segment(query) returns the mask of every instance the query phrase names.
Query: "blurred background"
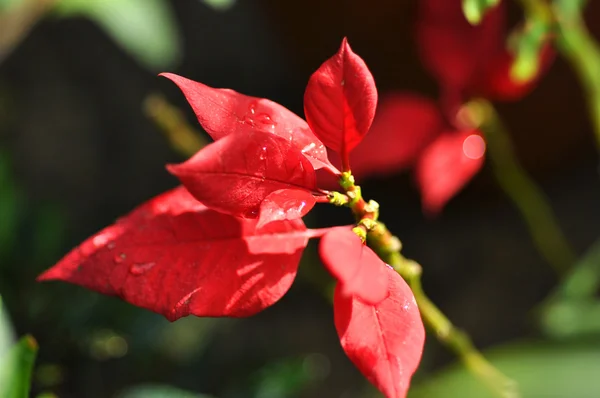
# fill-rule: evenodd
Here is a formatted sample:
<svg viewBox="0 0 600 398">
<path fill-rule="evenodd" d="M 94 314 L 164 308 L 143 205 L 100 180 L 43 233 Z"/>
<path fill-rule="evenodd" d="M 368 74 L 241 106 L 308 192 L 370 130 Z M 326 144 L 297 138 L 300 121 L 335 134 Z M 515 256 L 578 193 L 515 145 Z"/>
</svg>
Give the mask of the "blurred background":
<svg viewBox="0 0 600 398">
<path fill-rule="evenodd" d="M 195 129 L 195 117 L 176 86 L 156 74 L 168 70 L 215 87 L 227 87 L 249 95 L 269 98 L 302 115 L 303 90 L 311 73 L 337 50 L 344 35 L 373 72 L 380 94 L 407 90 L 436 98 L 438 87 L 420 63 L 414 39 L 416 0 L 341 1 L 95 0 L 0 0 L 0 292 L 3 308 L 0 312 L 0 355 L 12 336 L 32 335 L 40 346 L 31 379 L 33 396 L 48 392 L 62 398 L 201 397 L 230 398 L 325 397 L 358 398 L 379 396 L 342 353 L 333 323 L 331 305 L 319 290 L 328 277 L 320 268 L 313 244 L 303 256 L 302 274 L 281 302 L 253 318 L 236 320 L 185 318 L 171 324 L 161 316 L 65 283 L 35 283 L 35 277 L 77 244 L 145 200 L 178 184 L 163 165 L 185 159 L 174 149 L 156 121 L 157 101 L 168 100 Z M 575 268 L 582 272 L 561 282 L 536 250 L 522 218 L 498 186 L 488 166 L 436 218 L 424 218 L 415 184 L 407 172 L 361 182 L 365 196 L 381 203 L 381 219 L 403 242 L 405 255 L 424 265 L 424 288 L 449 317 L 510 376 L 519 380 L 526 397 L 571 397 L 592 398 L 600 396 L 600 306 L 597 287 L 600 268 L 600 183 L 593 135 L 580 85 L 566 63 L 559 58 L 537 88 L 521 102 L 497 105 L 510 131 L 520 162 L 543 189 L 570 244 L 582 258 Z M 413 397 L 483 397 L 486 393 L 472 376 L 454 364 L 455 359 L 429 335 L 423 361 L 414 381 Z M 319 205 L 306 221 L 312 227 L 352 222 L 349 212 Z M 600 34 L 600 4 L 593 1 L 585 11 L 594 34 Z M 511 3 L 510 18 L 518 21 L 521 11 Z"/>
</svg>

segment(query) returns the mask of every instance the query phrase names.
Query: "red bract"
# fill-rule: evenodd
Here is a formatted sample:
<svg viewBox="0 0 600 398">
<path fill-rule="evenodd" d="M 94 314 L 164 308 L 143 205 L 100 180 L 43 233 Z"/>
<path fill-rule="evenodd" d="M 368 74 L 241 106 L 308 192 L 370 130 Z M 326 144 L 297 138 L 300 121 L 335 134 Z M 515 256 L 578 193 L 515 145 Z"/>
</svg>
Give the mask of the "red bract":
<svg viewBox="0 0 600 398">
<path fill-rule="evenodd" d="M 445 204 L 466 185 L 483 165 L 485 152 L 485 143 L 480 135 L 471 131 L 456 130 L 445 121 L 438 106 L 432 101 L 416 95 L 403 94 L 386 97 L 382 101 L 371 130 L 364 141 L 351 156 L 353 174 L 358 176 L 381 175 L 409 168 L 414 169 L 416 182 L 421 194 L 424 211 L 430 215 L 438 214 Z M 399 156 L 394 157 L 395 151 Z"/>
<path fill-rule="evenodd" d="M 310 192 L 316 189 L 316 178 L 314 169 L 305 156 L 289 142 L 278 136 L 263 132 L 250 130 L 246 132 L 242 131 L 227 136 L 205 147 L 190 159 L 182 164 L 168 166 L 169 171 L 178 177 L 194 197 L 210 208 L 229 214 L 249 218 L 257 218 L 262 201 L 272 192 L 283 189 L 298 189 Z M 304 198 L 299 202 L 289 203 L 290 207 L 300 205 Z"/>
<path fill-rule="evenodd" d="M 190 314 L 198 316 L 247 316 L 255 314 L 279 300 L 292 284 L 302 252 L 310 235 L 301 220 L 275 222 L 258 229 L 255 220 L 245 220 L 213 211 L 197 201 L 182 187 L 154 198 L 84 242 L 64 257 L 60 262 L 40 276 L 39 280 L 61 280 L 83 286 L 107 295 L 115 295 L 134 305 L 160 313 L 172 321 Z M 279 252 L 273 252 L 273 241 L 280 242 Z"/>
<path fill-rule="evenodd" d="M 472 84 L 473 78 L 477 79 L 482 70 L 498 51 L 504 48 L 505 24 L 505 6 L 503 2 L 487 12 L 480 24 L 473 26 L 467 21 L 463 13 L 461 5 L 462 0 L 420 0 L 417 27 L 417 35 L 418 47 L 423 63 L 431 72 L 445 91 L 462 92 Z"/>
<path fill-rule="evenodd" d="M 322 237 L 320 244 L 320 256 L 327 269 L 339 282 L 341 294 L 347 295 L 353 295 L 370 304 L 377 304 L 388 296 L 388 277 L 385 270 L 386 265 L 370 248 L 363 244 L 359 237 L 350 229 L 337 229 L 329 232 Z"/>
<path fill-rule="evenodd" d="M 472 178 L 481 168 L 484 162 L 485 142 L 479 133 L 474 131 L 465 131 L 461 132 L 450 132 L 442 133 L 421 155 L 416 165 L 415 172 L 417 182 L 421 192 L 424 211 L 430 215 L 437 215 L 449 199 L 456 195 L 465 184 L 469 182 Z"/>
<path fill-rule="evenodd" d="M 506 44 L 507 35 L 506 24 L 506 5 L 502 2 L 487 12 L 480 24 L 473 26 L 466 20 L 462 11 L 461 0 L 420 0 L 419 16 L 417 26 L 417 35 L 420 53 L 424 64 L 438 80 L 443 92 L 444 104 L 451 113 L 467 96 L 481 96 L 494 100 L 514 101 L 520 99 L 532 90 L 540 76 L 547 71 L 554 57 L 554 52 L 548 44 L 540 56 L 540 66 L 536 76 L 527 81 L 517 81 L 511 77 L 511 69 L 514 58 Z"/>
<path fill-rule="evenodd" d="M 203 128 L 209 133 L 214 140 L 218 140 L 230 134 L 251 129 L 274 134 L 283 138 L 288 141 L 301 151 L 310 161 L 315 169 L 323 167 L 331 168 L 325 148 L 319 139 L 312 132 L 305 121 L 284 107 L 267 99 L 247 96 L 228 89 L 216 89 L 171 73 L 164 73 L 160 75 L 174 81 L 182 91 L 190 104 Z"/>
<path fill-rule="evenodd" d="M 350 159 L 353 175 L 358 178 L 369 175 L 383 175 L 392 173 L 411 167 L 416 161 L 420 154 L 427 145 L 432 142 L 442 129 L 444 125 L 438 106 L 428 98 L 418 95 L 406 93 L 399 93 L 386 96 L 380 103 L 371 129 L 363 141 L 351 154 Z"/>
<path fill-rule="evenodd" d="M 335 321 L 344 350 L 365 375 L 389 397 L 404 397 L 423 348 L 423 326 L 411 292 L 399 275 L 394 272 L 346 226 L 314 230 L 307 229 L 301 219 L 326 192 L 317 187 L 315 169 L 322 168 L 337 176 L 340 172 L 329 163 L 323 145 L 304 121 L 281 106 L 270 101 L 246 96 L 230 90 L 214 89 L 175 75 L 164 74 L 179 86 L 191 104 L 201 124 L 216 141 L 201 150 L 186 162 L 167 167 L 185 185 L 154 198 L 87 240 L 40 276 L 39 280 L 64 280 L 105 294 L 118 296 L 130 303 L 162 314 L 172 321 L 188 315 L 242 317 L 252 315 L 277 302 L 290 287 L 296 274 L 302 252 L 310 238 L 323 236 L 321 255 L 326 266 L 339 282 L 335 300 Z M 340 51 L 314 74 L 306 92 L 307 113 L 318 136 L 345 158 L 366 133 L 371 123 L 377 96 L 372 77 L 361 59 L 352 53 L 345 39 Z"/>
<path fill-rule="evenodd" d="M 406 282 L 390 267 L 385 268 L 389 283 L 389 294 L 387 298 L 375 305 L 366 304 L 357 297 L 347 296 L 342 292 L 343 286 L 336 287 L 334 302 L 334 315 L 336 328 L 343 348 L 347 355 L 363 374 L 389 398 L 406 398 L 411 378 L 419 364 L 423 349 L 425 334 L 418 307 Z"/>
<path fill-rule="evenodd" d="M 304 98 L 304 107 L 307 121 L 313 131 L 323 142 L 330 149 L 340 154 L 344 171 L 349 171 L 348 156 L 353 148 L 358 145 L 369 129 L 374 117 L 377 100 L 377 92 L 372 75 L 361 58 L 352 51 L 345 38 L 338 52 L 323 64 L 311 77 L 307 86 Z"/>
<path fill-rule="evenodd" d="M 273 192 L 266 196 L 262 202 L 260 208 L 259 221 L 258 225 L 259 227 L 273 221 L 280 220 L 291 220 L 300 218 L 307 214 L 315 205 L 316 201 L 312 194 L 298 189 L 281 189 Z"/>
</svg>

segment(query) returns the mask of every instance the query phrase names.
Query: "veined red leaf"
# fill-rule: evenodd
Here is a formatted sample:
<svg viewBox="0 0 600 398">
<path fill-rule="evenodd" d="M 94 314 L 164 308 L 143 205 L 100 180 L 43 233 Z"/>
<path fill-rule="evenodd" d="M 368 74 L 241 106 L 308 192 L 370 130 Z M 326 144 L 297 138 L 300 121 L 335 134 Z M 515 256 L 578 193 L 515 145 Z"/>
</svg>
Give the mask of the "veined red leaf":
<svg viewBox="0 0 600 398">
<path fill-rule="evenodd" d="M 439 109 L 435 102 L 421 95 L 397 93 L 385 97 L 380 103 L 372 126 L 365 138 L 350 155 L 350 161 L 353 175 L 359 179 L 365 176 L 390 174 L 411 167 L 426 146 L 431 143 L 441 131 L 444 123 Z"/>
<path fill-rule="evenodd" d="M 343 163 L 351 151 L 362 139 L 369 130 L 374 117 L 377 101 L 377 92 L 373 77 L 362 59 L 352 51 L 345 37 L 339 51 L 322 65 L 311 77 L 306 88 L 304 99 L 304 106 L 307 122 L 313 131 L 327 147 L 339 153 Z"/>
<path fill-rule="evenodd" d="M 194 111 L 200 124 L 214 140 L 218 140 L 228 135 L 233 134 L 241 130 L 248 131 L 248 126 L 257 131 L 272 133 L 290 142 L 308 158 L 316 169 L 323 167 L 329 168 L 330 165 L 325 147 L 313 133 L 304 120 L 286 108 L 270 100 L 245 95 L 229 89 L 216 89 L 171 73 L 164 73 L 160 75 L 173 81 L 181 90 Z"/>
<path fill-rule="evenodd" d="M 41 275 L 37 280 L 60 280 L 79 285 L 109 295 L 115 295 L 132 304 L 161 314 L 172 321 L 188 315 L 219 317 L 223 316 L 240 317 L 253 315 L 278 301 L 290 287 L 296 274 L 302 252 L 307 243 L 309 234 L 301 220 L 273 222 L 261 229 L 256 229 L 256 221 L 237 218 L 211 210 L 194 199 L 184 188 L 180 187 L 156 197 L 82 243 L 51 268 Z M 278 241 L 281 249 L 275 250 Z"/>
<path fill-rule="evenodd" d="M 180 179 L 194 197 L 210 208 L 225 213 L 246 218 L 258 218 L 261 202 L 272 192 L 283 189 L 300 189 L 310 192 L 316 189 L 316 176 L 313 167 L 304 155 L 287 140 L 272 134 L 251 130 L 246 132 L 241 131 L 235 134 L 229 135 L 205 147 L 184 163 L 168 166 L 168 170 Z M 291 200 L 287 203 L 291 206 L 297 206 L 299 202 L 295 203 Z"/>
<path fill-rule="evenodd" d="M 461 132 L 446 132 L 439 136 L 422 154 L 415 169 L 416 180 L 421 192 L 423 207 L 425 212 L 431 215 L 435 215 L 440 212 L 444 205 L 465 186 L 480 169 L 483 165 L 486 145 L 480 133 L 476 131 L 463 131 Z"/>
<path fill-rule="evenodd" d="M 257 227 L 260 227 L 273 221 L 282 220 L 291 220 L 300 218 L 307 214 L 312 209 L 317 202 L 311 193 L 306 191 L 295 189 L 283 189 L 269 193 L 260 205 L 260 212 Z"/>
<path fill-rule="evenodd" d="M 487 12 L 480 24 L 473 26 L 466 19 L 462 11 L 461 0 L 420 0 L 417 27 L 417 40 L 422 61 L 426 67 L 438 81 L 444 90 L 456 90 L 460 92 L 470 86 L 473 80 L 483 73 L 483 68 L 492 57 L 504 46 L 505 32 L 505 6 L 503 2 Z"/>
<path fill-rule="evenodd" d="M 392 268 L 386 267 L 386 275 L 389 279 L 389 294 L 386 299 L 375 305 L 370 305 L 355 297 L 344 295 L 340 286 L 336 288 L 334 299 L 334 320 L 342 347 L 350 359 L 370 382 L 374 384 L 388 398 L 405 398 L 409 388 L 411 377 L 419 365 L 424 346 L 425 332 L 418 308 L 411 290 L 404 280 Z"/>
<path fill-rule="evenodd" d="M 380 302 L 388 296 L 388 277 L 386 271 L 387 266 L 369 247 L 362 243 L 359 237 L 350 229 L 334 229 L 323 236 L 320 243 L 319 250 L 322 261 L 329 272 L 338 280 L 341 294 L 348 296 L 353 295 L 368 303 L 375 304 Z"/>
</svg>

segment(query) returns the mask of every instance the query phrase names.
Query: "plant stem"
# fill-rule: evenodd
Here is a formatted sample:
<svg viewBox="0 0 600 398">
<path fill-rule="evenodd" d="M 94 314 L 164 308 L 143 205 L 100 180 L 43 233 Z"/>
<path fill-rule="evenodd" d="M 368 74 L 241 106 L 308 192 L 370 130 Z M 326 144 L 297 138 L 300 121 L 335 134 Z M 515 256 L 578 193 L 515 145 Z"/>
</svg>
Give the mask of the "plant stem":
<svg viewBox="0 0 600 398">
<path fill-rule="evenodd" d="M 160 129 L 168 140 L 173 149 L 187 158 L 193 155 L 199 150 L 209 143 L 202 138 L 200 132 L 191 127 L 180 110 L 167 102 L 160 94 L 152 94 L 147 96 L 144 102 L 144 109 L 146 114 Z"/>
<path fill-rule="evenodd" d="M 367 231 L 367 242 L 380 257 L 384 261 L 391 266 L 404 278 L 411 288 L 420 311 L 422 319 L 428 328 L 444 346 L 457 355 L 467 368 L 483 382 L 484 382 L 495 395 L 502 398 L 516 398 L 520 396 L 515 382 L 506 376 L 491 364 L 474 345 L 468 335 L 455 327 L 452 323 L 443 313 L 428 297 L 423 290 L 421 282 L 422 268 L 416 261 L 405 258 L 401 253 L 402 245 L 399 239 L 391 233 L 383 223 L 379 222 L 363 224 L 359 222 L 359 226 L 372 225 Z M 348 180 L 342 182 L 342 186 L 349 192 L 357 192 L 358 196 L 350 207 L 358 220 L 369 219 L 373 217 L 372 202 L 367 203 L 360 194 L 360 188 L 355 186 Z"/>
<path fill-rule="evenodd" d="M 482 99 L 477 99 L 466 104 L 461 113 L 463 117 L 470 120 L 468 123 L 482 131 L 486 138 L 488 154 L 492 164 L 493 173 L 500 186 L 520 212 L 539 252 L 554 269 L 559 276 L 563 275 L 576 260 L 575 254 L 561 230 L 545 195 L 535 182 L 522 167 L 517 158 L 508 132 L 494 108 L 490 102 Z"/>
<path fill-rule="evenodd" d="M 550 21 L 557 34 L 557 46 L 559 51 L 570 64 L 578 77 L 586 96 L 587 105 L 594 131 L 598 148 L 600 149 L 600 47 L 588 30 L 582 15 L 582 11 L 587 1 L 581 0 L 555 0 L 551 3 L 543 0 L 519 0 L 529 18 L 543 18 Z"/>
</svg>

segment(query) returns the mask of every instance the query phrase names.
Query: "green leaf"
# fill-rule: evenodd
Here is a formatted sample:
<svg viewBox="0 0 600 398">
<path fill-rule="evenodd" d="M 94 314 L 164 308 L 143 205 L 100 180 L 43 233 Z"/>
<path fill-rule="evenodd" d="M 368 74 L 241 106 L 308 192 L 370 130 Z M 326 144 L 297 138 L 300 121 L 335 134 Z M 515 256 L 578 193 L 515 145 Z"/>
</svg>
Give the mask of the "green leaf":
<svg viewBox="0 0 600 398">
<path fill-rule="evenodd" d="M 546 334 L 555 338 L 571 338 L 584 335 L 600 334 L 600 301 L 595 298 L 600 289 L 600 240 L 597 240 L 574 266 L 558 287 L 545 302 L 538 311 L 541 328 Z"/>
<path fill-rule="evenodd" d="M 233 6 L 235 4 L 236 0 L 201 0 L 201 1 L 214 9 L 218 11 L 223 11 L 227 10 Z"/>
<path fill-rule="evenodd" d="M 543 397 L 560 398 L 587 397 L 600 397 L 600 345 L 560 345 L 545 343 L 521 343 L 502 346 L 486 353 L 486 357 L 503 372 L 517 381 L 521 396 L 527 398 Z M 492 398 L 496 396 L 462 366 L 454 365 L 412 388 L 408 398 L 452 398 L 456 397 L 467 398 Z"/>
<path fill-rule="evenodd" d="M 155 384 L 144 384 L 129 388 L 118 395 L 117 398 L 213 398 L 210 396 L 191 392 L 179 389 L 171 386 Z"/>
<path fill-rule="evenodd" d="M 25 336 L 7 352 L 0 356 L 0 396 L 4 398 L 25 398 L 29 397 L 30 386 L 31 382 L 31 375 L 38 349 L 37 341 L 31 336 Z"/>
<path fill-rule="evenodd" d="M 463 12 L 467 20 L 473 25 L 478 25 L 484 17 L 486 12 L 499 4 L 500 0 L 462 0 L 462 6 Z"/>
<path fill-rule="evenodd" d="M 570 17 L 576 14 L 581 14 L 588 2 L 588 0 L 554 0 L 555 6 L 558 11 L 562 17 Z"/>
<path fill-rule="evenodd" d="M 540 67 L 541 52 L 548 36 L 550 31 L 550 26 L 546 19 L 537 16 L 537 14 L 533 14 L 528 17 L 524 26 L 519 29 L 515 30 L 509 39 L 509 46 L 515 56 L 515 59 L 511 68 L 510 73 L 512 79 L 518 82 L 527 82 L 536 76 Z"/>
<path fill-rule="evenodd" d="M 564 339 L 589 335 L 600 335 L 600 300 L 569 300 L 554 303 L 546 307 L 541 318 L 541 325 L 546 334 L 554 338 L 560 339 Z"/>
<path fill-rule="evenodd" d="M 0 359 L 8 351 L 14 340 L 12 329 L 10 324 L 8 318 L 4 312 L 4 308 L 2 304 L 2 300 L 0 296 Z"/>
<path fill-rule="evenodd" d="M 181 51 L 180 35 L 171 8 L 167 0 L 59 0 L 56 6 L 59 15 L 66 16 L 81 15 L 89 18 L 94 21 L 106 31 L 114 40 L 139 61 L 152 70 L 156 71 L 173 67 L 180 57 Z"/>
<path fill-rule="evenodd" d="M 23 0 L 0 0 L 0 12 L 8 9 L 12 7 L 14 7 L 23 2 Z"/>
</svg>

